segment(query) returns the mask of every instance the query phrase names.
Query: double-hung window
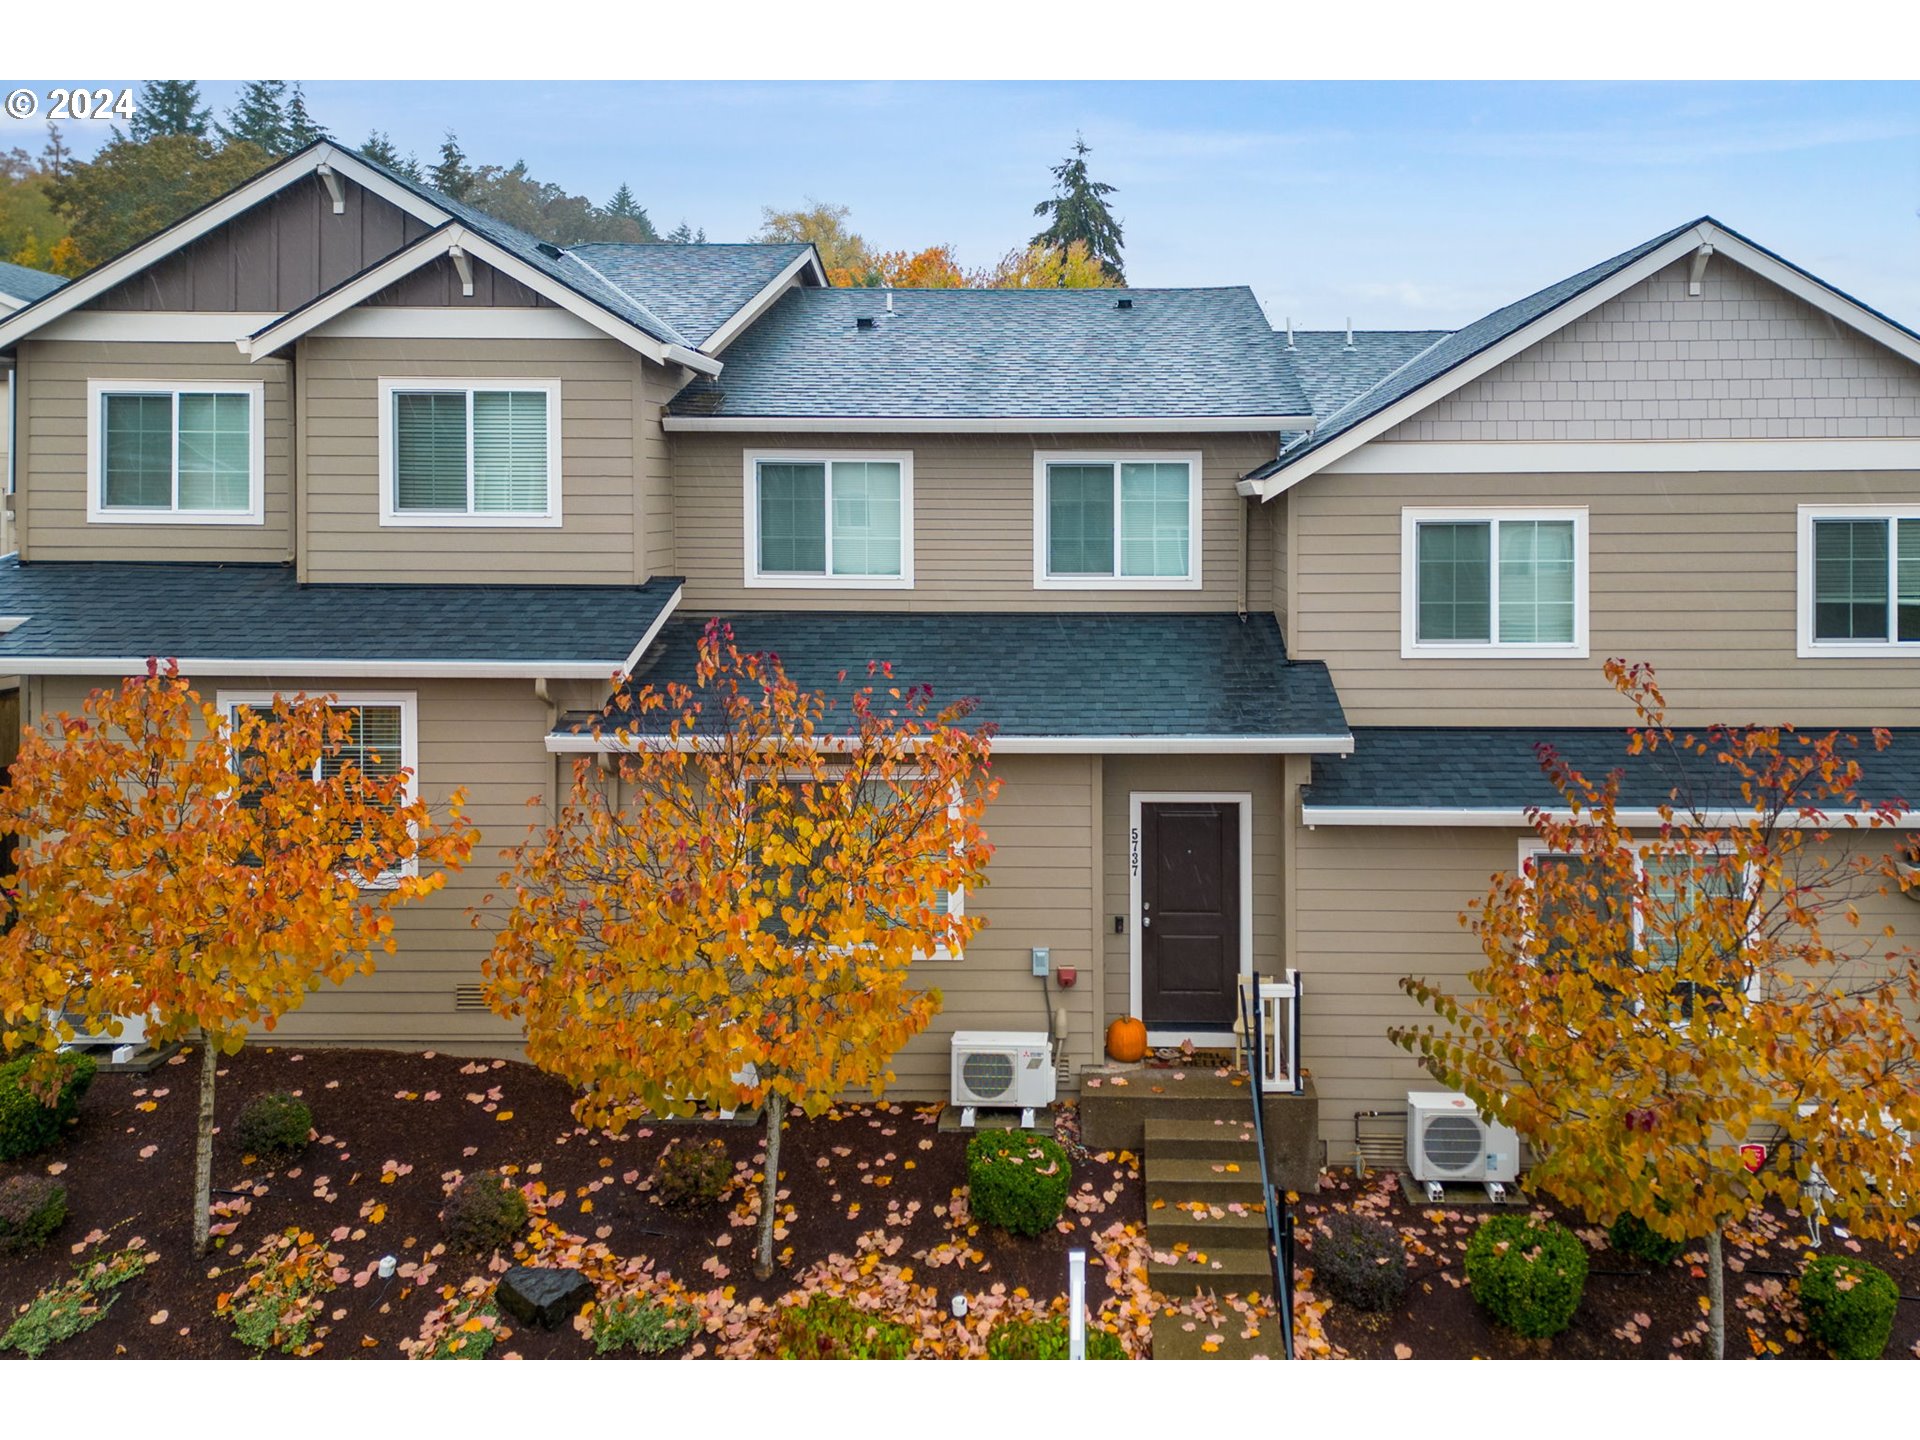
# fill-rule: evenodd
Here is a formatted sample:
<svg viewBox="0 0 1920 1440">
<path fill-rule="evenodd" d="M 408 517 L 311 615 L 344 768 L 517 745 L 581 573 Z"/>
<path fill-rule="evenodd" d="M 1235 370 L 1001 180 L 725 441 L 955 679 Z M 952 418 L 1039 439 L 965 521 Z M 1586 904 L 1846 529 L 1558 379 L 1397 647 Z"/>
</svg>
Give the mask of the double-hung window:
<svg viewBox="0 0 1920 1440">
<path fill-rule="evenodd" d="M 89 381 L 88 446 L 89 477 L 88 516 L 90 523 L 263 524 L 264 388 L 261 382 Z"/>
<path fill-rule="evenodd" d="M 1077 588 L 1194 589 L 1201 585 L 1201 457 L 1196 453 L 1158 454 L 1084 454 L 1040 452 L 1035 458 L 1035 588 Z"/>
<path fill-rule="evenodd" d="M 1550 657 L 1583 659 L 1588 652 L 1587 512 L 1584 507 L 1477 510 L 1404 509 L 1402 541 L 1402 658 Z"/>
<path fill-rule="evenodd" d="M 382 525 L 543 527 L 561 524 L 560 381 L 554 380 L 488 379 L 437 379 L 406 377 L 379 380 L 380 505 Z"/>
<path fill-rule="evenodd" d="M 1851 507 L 1810 504 L 1799 509 L 1799 654 L 1803 656 L 1877 656 L 1920 651 L 1920 507 Z"/>
<path fill-rule="evenodd" d="M 745 458 L 746 584 L 753 587 L 912 588 L 913 578 L 912 461 L 908 453 L 748 453 Z"/>
</svg>

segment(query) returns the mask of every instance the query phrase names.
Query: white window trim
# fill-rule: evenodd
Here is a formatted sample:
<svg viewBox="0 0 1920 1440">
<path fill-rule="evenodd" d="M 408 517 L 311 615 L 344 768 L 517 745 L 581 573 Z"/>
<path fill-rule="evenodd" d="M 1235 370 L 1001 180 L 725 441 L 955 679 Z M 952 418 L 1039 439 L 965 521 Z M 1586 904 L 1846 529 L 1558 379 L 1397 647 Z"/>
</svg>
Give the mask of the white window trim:
<svg viewBox="0 0 1920 1440">
<path fill-rule="evenodd" d="M 1464 659 L 1523 660 L 1547 658 L 1586 659 L 1589 655 L 1589 512 L 1586 506 L 1540 507 L 1485 506 L 1403 507 L 1401 533 L 1401 655 L 1403 659 Z M 1574 633 L 1572 642 L 1504 642 L 1499 640 L 1499 574 L 1498 523 L 1504 521 L 1570 521 L 1574 524 Z M 1490 639 L 1485 642 L 1419 642 L 1418 637 L 1418 573 L 1417 526 L 1431 522 L 1456 523 L 1490 523 L 1494 529 L 1490 554 Z"/>
<path fill-rule="evenodd" d="M 1234 804 L 1238 806 L 1239 850 L 1239 878 L 1240 978 L 1249 979 L 1253 973 L 1254 954 L 1253 909 L 1254 862 L 1253 857 L 1253 796 L 1251 792 L 1183 791 L 1175 792 L 1129 792 L 1127 847 L 1128 886 L 1129 1015 L 1143 1015 L 1142 832 L 1142 805 L 1160 803 Z M 1196 1044 L 1217 1042 L 1223 1030 L 1149 1028 L 1148 1044 L 1159 1047 L 1193 1040 Z"/>
<path fill-rule="evenodd" d="M 1801 504 L 1797 511 L 1796 654 L 1803 659 L 1849 658 L 1896 659 L 1920 655 L 1920 641 L 1818 641 L 1814 635 L 1815 573 L 1813 535 L 1816 520 L 1866 520 L 1879 521 L 1920 520 L 1920 504 Z M 1893 568 L 1897 563 L 1896 536 L 1889 534 L 1889 636 L 1897 624 Z"/>
<path fill-rule="evenodd" d="M 87 460 L 87 516 L 89 524 L 264 525 L 264 383 L 256 381 L 154 379 L 89 379 L 86 430 Z M 104 398 L 111 394 L 169 394 L 173 400 L 174 417 L 172 466 L 175 504 L 178 496 L 178 398 L 183 394 L 239 394 L 249 399 L 249 504 L 242 510 L 185 510 L 105 505 L 105 437 L 103 425 Z"/>
<path fill-rule="evenodd" d="M 1122 590 L 1189 591 L 1202 589 L 1203 453 L 1197 452 L 1108 451 L 1036 451 L 1034 455 L 1034 588 L 1038 590 Z M 1122 534 L 1120 499 L 1120 466 L 1127 463 L 1186 464 L 1189 476 L 1189 531 L 1188 574 L 1179 577 L 1119 575 Z M 1111 575 L 1054 576 L 1048 572 L 1050 541 L 1048 531 L 1050 515 L 1047 481 L 1048 466 L 1110 464 L 1114 467 L 1114 569 Z"/>
<path fill-rule="evenodd" d="M 744 516 L 744 584 L 747 588 L 812 589 L 911 590 L 914 586 L 913 454 L 909 451 L 821 450 L 745 450 L 743 456 Z M 832 574 L 832 468 L 835 463 L 893 463 L 899 466 L 901 502 L 901 570 L 898 576 L 845 576 Z M 758 468 L 762 463 L 824 464 L 827 474 L 825 556 L 826 572 L 819 575 L 761 571 Z"/>
<path fill-rule="evenodd" d="M 380 523 L 382 527 L 488 529 L 558 528 L 562 523 L 562 383 L 558 378 L 383 376 L 378 379 L 378 418 L 377 429 Z M 470 417 L 474 391 L 537 391 L 547 395 L 547 506 L 543 512 L 490 513 L 400 510 L 397 505 L 395 459 L 394 395 L 398 392 L 435 391 L 466 393 Z M 472 504 L 472 426 L 468 426 L 468 505 Z"/>
<path fill-rule="evenodd" d="M 367 705 L 398 706 L 401 716 L 401 762 L 405 778 L 405 803 L 412 804 L 418 799 L 418 705 L 417 692 L 344 691 L 327 693 L 329 708 L 345 708 Z M 243 705 L 257 712 L 270 710 L 277 696 L 285 691 L 216 691 L 216 709 L 230 726 L 236 708 Z M 390 886 L 400 878 L 418 875 L 418 857 L 411 857 L 399 867 L 384 874 L 375 886 Z M 315 778 L 319 779 L 319 765 L 316 761 Z"/>
</svg>

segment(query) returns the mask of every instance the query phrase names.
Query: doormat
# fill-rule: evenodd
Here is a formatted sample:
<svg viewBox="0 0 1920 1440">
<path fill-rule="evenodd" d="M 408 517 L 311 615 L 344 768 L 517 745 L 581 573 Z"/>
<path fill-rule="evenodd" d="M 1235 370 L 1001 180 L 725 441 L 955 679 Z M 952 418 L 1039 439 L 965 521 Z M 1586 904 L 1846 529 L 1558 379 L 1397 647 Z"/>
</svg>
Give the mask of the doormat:
<svg viewBox="0 0 1920 1440">
<path fill-rule="evenodd" d="M 1191 1051 L 1183 1051 L 1175 1046 L 1153 1050 L 1143 1062 L 1150 1068 L 1168 1069 L 1187 1068 L 1219 1069 L 1233 1067 L 1235 1060 L 1233 1051 L 1208 1047 L 1197 1047 Z"/>
<path fill-rule="evenodd" d="M 1464 1208 L 1501 1206 L 1508 1207 L 1527 1207 L 1532 1202 L 1522 1195 L 1517 1183 L 1509 1182 L 1505 1188 L 1505 1199 L 1498 1201 L 1491 1200 L 1483 1184 L 1445 1183 L 1442 1187 L 1442 1199 L 1437 1202 L 1429 1202 L 1424 1184 L 1414 1180 L 1409 1172 L 1401 1171 L 1399 1177 L 1403 1197 L 1410 1206 L 1425 1207 L 1435 1203 L 1443 1206 Z"/>
</svg>

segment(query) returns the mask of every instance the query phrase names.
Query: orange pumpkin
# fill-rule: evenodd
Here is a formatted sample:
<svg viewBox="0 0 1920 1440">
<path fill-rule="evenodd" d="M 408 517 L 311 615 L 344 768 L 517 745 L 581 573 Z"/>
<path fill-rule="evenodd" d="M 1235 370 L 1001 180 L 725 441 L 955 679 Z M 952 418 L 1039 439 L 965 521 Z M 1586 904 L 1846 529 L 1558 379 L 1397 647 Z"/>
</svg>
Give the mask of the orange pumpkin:
<svg viewBox="0 0 1920 1440">
<path fill-rule="evenodd" d="M 1143 1059 L 1147 1049 L 1147 1031 L 1143 1021 L 1135 1017 L 1126 1016 L 1117 1019 L 1109 1026 L 1106 1037 L 1106 1050 L 1109 1057 L 1118 1063 L 1133 1063 Z"/>
</svg>

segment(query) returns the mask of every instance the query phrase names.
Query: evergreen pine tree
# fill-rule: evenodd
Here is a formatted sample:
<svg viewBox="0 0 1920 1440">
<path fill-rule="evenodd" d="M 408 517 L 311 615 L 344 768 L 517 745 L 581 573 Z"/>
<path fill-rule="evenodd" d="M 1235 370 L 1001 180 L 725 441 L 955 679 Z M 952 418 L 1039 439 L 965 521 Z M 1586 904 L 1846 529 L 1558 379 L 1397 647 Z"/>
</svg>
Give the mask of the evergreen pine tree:
<svg viewBox="0 0 1920 1440">
<path fill-rule="evenodd" d="M 394 146 L 387 132 L 372 130 L 359 148 L 361 153 L 369 159 L 416 181 L 422 179 L 418 158 L 412 154 L 402 157 Z"/>
<path fill-rule="evenodd" d="M 157 80 L 143 82 L 128 129 L 128 138 L 141 143 L 159 135 L 187 135 L 203 139 L 207 137 L 211 120 L 211 109 L 202 104 L 198 83 L 192 80 Z"/>
<path fill-rule="evenodd" d="M 428 181 L 434 188 L 455 199 L 463 199 L 474 184 L 475 172 L 467 163 L 467 158 L 459 145 L 455 134 L 450 131 L 445 134 L 438 160 L 429 172 Z"/>
<path fill-rule="evenodd" d="M 623 182 L 602 212 L 604 216 L 629 222 L 636 233 L 635 238 L 644 241 L 656 241 L 660 238 L 644 206 L 639 204 L 629 185 Z"/>
<path fill-rule="evenodd" d="M 307 108 L 301 85 L 296 81 L 286 112 L 286 128 L 290 150 L 298 150 L 316 142 L 330 138 L 325 128 L 313 120 Z"/>
<path fill-rule="evenodd" d="M 73 152 L 66 144 L 58 125 L 48 121 L 48 139 L 40 157 L 40 170 L 53 179 L 65 178 L 72 173 L 74 166 Z"/>
<path fill-rule="evenodd" d="M 707 238 L 703 227 L 697 230 L 690 227 L 684 220 L 664 238 L 669 242 L 683 244 L 704 244 Z"/>
<path fill-rule="evenodd" d="M 261 80 L 246 83 L 218 129 L 224 142 L 243 141 L 251 143 L 270 156 L 277 157 L 291 153 L 292 146 L 286 106 L 287 83 L 279 80 Z"/>
<path fill-rule="evenodd" d="M 1077 134 L 1073 152 L 1051 171 L 1056 181 L 1056 195 L 1035 205 L 1034 215 L 1052 216 L 1049 226 L 1033 238 L 1033 243 L 1063 253 L 1076 241 L 1084 243 L 1090 256 L 1119 284 L 1125 284 L 1121 256 L 1123 245 L 1121 225 L 1112 214 L 1105 197 L 1115 192 L 1115 187 L 1089 179 L 1085 158 L 1091 151 Z"/>
</svg>

